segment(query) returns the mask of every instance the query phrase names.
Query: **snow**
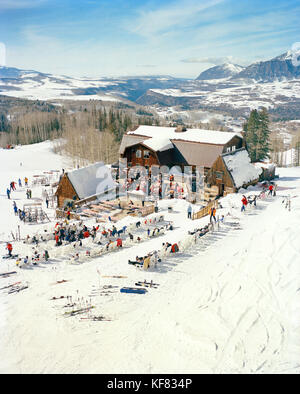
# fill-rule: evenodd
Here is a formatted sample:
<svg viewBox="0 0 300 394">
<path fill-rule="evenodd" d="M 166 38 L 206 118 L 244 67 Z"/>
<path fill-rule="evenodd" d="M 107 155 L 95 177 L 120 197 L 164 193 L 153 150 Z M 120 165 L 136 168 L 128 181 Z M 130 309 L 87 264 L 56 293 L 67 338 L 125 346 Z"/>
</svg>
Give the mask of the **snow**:
<svg viewBox="0 0 300 394">
<path fill-rule="evenodd" d="M 18 281 L 29 282 L 29 288 L 18 293 L 10 294 L 5 290 L 0 290 L 0 373 L 126 373 L 130 374 L 175 373 L 284 373 L 291 374 L 300 372 L 300 268 L 299 264 L 300 180 L 300 168 L 277 168 L 279 174 L 277 196 L 258 200 L 256 208 L 248 206 L 245 213 L 241 213 L 241 194 L 232 194 L 220 200 L 223 207 L 217 210 L 218 215 L 225 214 L 225 222 L 217 229 L 186 249 L 183 253 L 165 257 L 156 270 L 141 271 L 127 264 L 128 259 L 133 259 L 155 249 L 160 249 L 163 242 L 177 242 L 187 237 L 187 231 L 208 223 L 208 217 L 193 222 L 186 218 L 188 203 L 182 200 L 163 201 L 159 202 L 159 212 L 174 223 L 174 230 L 160 237 L 74 265 L 55 246 L 50 248 L 50 261 L 27 269 L 16 268 L 14 261 L 0 260 L 0 273 L 15 269 L 18 273 L 10 278 L 0 278 L 0 288 Z M 23 176 L 32 177 L 35 172 L 69 167 L 64 159 L 53 153 L 50 142 L 7 151 L 0 149 L 0 165 L 7 170 L 0 173 L 0 206 L 1 218 L 0 227 L 1 241 L 8 241 L 10 229 L 17 223 L 12 211 L 12 201 L 8 201 L 4 193 L 8 181 Z M 64 317 L 66 299 L 50 300 L 61 295 L 90 299 L 94 307 L 93 313 L 103 315 L 112 321 L 99 321 L 81 320 L 80 316 Z M 145 279 L 161 284 L 155 289 L 149 289 L 145 295 L 125 294 L 118 292 L 121 286 L 134 286 L 136 281 Z M 104 296 L 89 297 L 92 291 L 104 285 L 118 286 L 117 291 Z M 26 225 L 21 228 L 21 235 L 44 230 L 45 225 Z M 14 242 L 14 250 L 22 255 L 30 249 L 30 245 Z M 20 189 L 12 194 L 18 204 L 24 200 L 25 189 Z M 287 210 L 282 202 L 286 194 L 291 196 L 291 211 Z M 253 187 L 242 194 L 258 194 L 260 189 Z M 37 197 L 42 188 L 32 187 L 33 192 Z M 5 254 L 5 244 L 0 243 L 1 255 Z M 112 275 L 121 275 L 127 278 L 106 278 Z M 173 212 L 168 212 L 168 205 L 173 205 Z M 67 282 L 56 284 L 64 278 Z M 124 218 L 130 222 L 135 218 Z M 53 228 L 54 222 L 46 226 Z"/>
<path fill-rule="evenodd" d="M 154 138 L 156 140 L 159 148 L 168 146 L 167 140 L 180 140 L 214 144 L 225 144 L 231 140 L 234 136 L 239 135 L 238 133 L 217 131 L 213 130 L 197 129 L 188 129 L 183 132 L 176 132 L 176 127 L 169 127 L 153 126 L 141 125 L 135 131 L 130 131 L 126 134 L 140 135 L 153 138 L 153 141 L 149 143 L 154 145 Z M 147 140 L 146 144 L 148 144 L 149 140 Z"/>
<path fill-rule="evenodd" d="M 230 172 L 233 179 L 236 187 L 239 188 L 255 180 L 258 180 L 261 173 L 262 169 L 257 167 L 252 164 L 249 156 L 247 151 L 244 149 L 231 154 L 223 155 L 222 157 L 225 163 L 227 168 Z"/>
<path fill-rule="evenodd" d="M 118 82 L 113 82 L 100 80 L 82 79 L 71 78 L 60 76 L 56 76 L 46 77 L 39 80 L 31 79 L 35 77 L 35 74 L 26 74 L 23 76 L 24 81 L 16 86 L 16 90 L 11 89 L 7 91 L 1 91 L 2 95 L 33 100 L 52 100 L 56 99 L 65 100 L 92 100 L 115 101 L 120 101 L 119 99 L 108 94 L 95 94 L 91 95 L 87 94 L 75 94 L 72 90 L 83 88 L 98 88 L 116 85 Z M 15 83 L 6 82 L 6 86 L 15 87 Z"/>
<path fill-rule="evenodd" d="M 147 139 L 144 143 L 146 146 L 155 151 L 163 151 L 174 148 L 173 147 L 173 145 L 170 140 L 171 139 L 166 138 L 163 136 L 159 137 L 153 137 L 149 139 Z"/>
<path fill-rule="evenodd" d="M 82 199 L 99 194 L 104 192 L 106 188 L 109 189 L 113 188 L 115 184 L 112 178 L 111 173 L 108 168 L 103 162 L 99 162 L 92 165 L 78 169 L 72 171 L 67 174 L 69 179 L 78 195 L 80 199 Z"/>
</svg>

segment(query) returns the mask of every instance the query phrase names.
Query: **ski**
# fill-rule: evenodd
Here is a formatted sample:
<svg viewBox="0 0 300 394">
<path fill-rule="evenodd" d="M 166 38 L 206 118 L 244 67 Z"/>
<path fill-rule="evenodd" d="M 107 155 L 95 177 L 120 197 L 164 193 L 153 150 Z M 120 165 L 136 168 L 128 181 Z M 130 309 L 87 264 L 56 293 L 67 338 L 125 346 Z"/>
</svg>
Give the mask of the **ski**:
<svg viewBox="0 0 300 394">
<path fill-rule="evenodd" d="M 112 321 L 111 319 L 107 319 L 103 316 L 93 316 L 91 317 L 82 317 L 79 319 L 84 320 L 99 321 Z"/>
<path fill-rule="evenodd" d="M 62 279 L 64 280 L 59 280 L 51 284 L 53 284 L 53 285 L 57 284 L 61 284 L 69 281 L 67 280 Z"/>
<path fill-rule="evenodd" d="M 64 313 L 65 316 L 74 316 L 78 314 L 84 313 L 89 311 L 93 308 L 95 307 L 93 306 L 89 306 L 91 307 L 86 307 L 71 311 L 65 312 Z"/>
<path fill-rule="evenodd" d="M 18 257 L 18 254 L 14 254 L 16 255 L 10 255 L 12 256 L 9 255 L 3 256 L 2 259 L 13 259 Z"/>
<path fill-rule="evenodd" d="M 101 277 L 106 278 L 117 278 L 118 279 L 123 278 L 127 278 L 127 276 L 116 275 L 108 276 L 106 276 L 106 275 Z"/>
<path fill-rule="evenodd" d="M 14 288 L 12 287 L 8 292 L 8 294 L 10 294 L 14 293 L 19 292 L 28 288 L 28 285 L 23 285 L 25 286 L 18 286 Z"/>
<path fill-rule="evenodd" d="M 148 283 L 145 279 L 144 281 L 138 281 L 137 283 L 146 285 L 155 286 L 159 286 L 159 285 L 158 283 L 154 283 L 152 280 L 149 282 Z"/>
<path fill-rule="evenodd" d="M 65 298 L 69 298 L 71 296 L 61 296 L 57 297 L 53 296 L 50 300 L 56 300 Z"/>
<path fill-rule="evenodd" d="M 145 287 L 153 288 L 157 288 L 157 285 L 143 282 L 136 282 L 135 284 L 136 286 Z"/>
<path fill-rule="evenodd" d="M 16 271 L 12 271 L 10 272 L 1 273 L 0 276 L 2 277 L 6 277 L 10 275 L 15 274 L 18 272 Z"/>
<path fill-rule="evenodd" d="M 0 289 L 1 290 L 3 290 L 17 285 L 21 283 L 21 281 L 17 282 L 14 282 L 16 283 L 6 286 L 5 286 L 1 288 Z"/>
</svg>

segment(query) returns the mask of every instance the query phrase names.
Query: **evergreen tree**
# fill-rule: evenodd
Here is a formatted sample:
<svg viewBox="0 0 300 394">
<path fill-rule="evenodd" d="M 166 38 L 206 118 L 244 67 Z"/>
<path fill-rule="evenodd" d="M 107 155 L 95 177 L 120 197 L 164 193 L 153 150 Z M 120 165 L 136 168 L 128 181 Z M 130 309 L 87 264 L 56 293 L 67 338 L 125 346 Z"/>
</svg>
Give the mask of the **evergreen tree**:
<svg viewBox="0 0 300 394">
<path fill-rule="evenodd" d="M 270 135 L 269 124 L 269 118 L 267 110 L 264 108 L 259 112 L 256 110 L 252 110 L 248 119 L 244 126 L 246 145 L 252 162 L 262 161 L 268 157 L 269 157 L 270 148 L 269 139 Z"/>
</svg>

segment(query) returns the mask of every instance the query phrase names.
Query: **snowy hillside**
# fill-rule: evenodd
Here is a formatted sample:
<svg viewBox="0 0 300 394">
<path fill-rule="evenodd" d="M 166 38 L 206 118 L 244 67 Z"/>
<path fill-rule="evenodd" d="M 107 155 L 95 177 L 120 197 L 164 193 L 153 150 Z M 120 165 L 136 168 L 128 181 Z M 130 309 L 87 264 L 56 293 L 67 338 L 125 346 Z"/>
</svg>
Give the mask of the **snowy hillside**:
<svg viewBox="0 0 300 394">
<path fill-rule="evenodd" d="M 222 207 L 216 211 L 220 219 L 223 214 L 225 220 L 196 242 L 187 232 L 208 224 L 208 217 L 194 221 L 187 219 L 187 204 L 184 200 L 160 201 L 158 214 L 174 224 L 174 229 L 157 238 L 152 238 L 97 257 L 83 258 L 76 262 L 70 259 L 72 251 L 64 246 L 56 248 L 51 240 L 37 247 L 42 253 L 47 246 L 51 260 L 24 268 L 17 267 L 14 261 L 1 258 L 0 263 L 0 373 L 247 373 L 300 373 L 300 268 L 299 264 L 300 180 L 300 168 L 278 169 L 277 196 L 258 199 L 256 207 L 248 205 L 245 213 L 241 212 L 241 197 L 260 193 L 261 189 L 253 187 L 220 199 Z M 2 257 L 6 254 L 4 241 L 9 241 L 19 222 L 12 211 L 13 200 L 20 206 L 26 202 L 25 187 L 17 188 L 9 201 L 5 193 L 8 182 L 28 176 L 31 183 L 35 174 L 69 168 L 69 163 L 53 153 L 50 142 L 8 150 L 0 150 L 0 165 L 7 170 L 0 175 L 1 196 L 0 251 Z M 178 243 L 180 249 L 178 254 L 165 254 L 158 266 L 145 271 L 128 264 L 128 260 L 155 250 L 161 250 L 163 242 Z M 143 294 L 129 294 L 120 292 L 121 287 L 128 287 L 146 279 L 160 285 L 150 288 Z M 56 221 L 46 224 L 21 225 L 21 237 L 30 234 L 43 234 L 44 230 L 53 231 Z M 33 253 L 32 245 L 13 241 L 14 251 L 22 256 Z M 81 307 L 92 308 L 83 315 L 72 315 L 68 306 L 71 302 Z M 127 217 L 117 227 L 134 225 L 138 218 Z M 34 198 L 40 198 L 43 187 L 31 185 Z M 29 286 L 18 292 L 9 292 L 17 284 Z M 88 238 L 83 246 L 92 251 L 95 247 Z M 290 195 L 291 211 L 285 205 L 286 195 Z M 145 234 L 148 225 L 143 224 L 139 234 Z M 1 274 L 9 271 L 17 271 L 7 278 Z M 92 320 L 90 316 L 103 316 L 103 320 Z M 95 221 L 86 221 L 87 226 L 95 225 Z M 50 207 L 47 212 L 52 219 L 53 213 Z M 167 210 L 171 204 L 173 211 Z"/>
<path fill-rule="evenodd" d="M 166 109 L 178 106 L 192 110 L 198 109 L 218 112 L 235 116 L 248 116 L 250 110 L 265 107 L 281 119 L 292 119 L 300 117 L 300 90 L 299 67 L 294 67 L 291 63 L 291 56 L 287 53 L 267 61 L 254 63 L 246 67 L 228 63 L 205 70 L 195 79 L 186 79 L 167 76 L 146 76 L 103 78 L 74 78 L 67 76 L 52 75 L 30 70 L 22 70 L 6 67 L 0 67 L 0 95 L 35 100 L 83 100 L 121 101 L 130 104 L 134 103 L 144 106 L 162 106 Z"/>
<path fill-rule="evenodd" d="M 215 66 L 204 71 L 195 79 L 200 80 L 206 80 L 219 79 L 232 77 L 236 75 L 241 72 L 244 68 L 244 67 L 234 64 L 230 63 L 226 63 L 218 66 Z"/>
<path fill-rule="evenodd" d="M 0 93 L 7 96 L 35 100 L 52 100 L 56 99 L 67 100 L 90 100 L 119 101 L 117 98 L 103 92 L 100 94 L 96 94 L 98 89 L 113 85 L 113 82 L 102 79 L 76 78 L 72 78 L 64 76 L 57 76 L 49 74 L 40 73 L 35 71 L 28 71 L 5 67 L 0 67 Z M 95 90 L 95 94 L 92 94 L 91 90 Z"/>
</svg>

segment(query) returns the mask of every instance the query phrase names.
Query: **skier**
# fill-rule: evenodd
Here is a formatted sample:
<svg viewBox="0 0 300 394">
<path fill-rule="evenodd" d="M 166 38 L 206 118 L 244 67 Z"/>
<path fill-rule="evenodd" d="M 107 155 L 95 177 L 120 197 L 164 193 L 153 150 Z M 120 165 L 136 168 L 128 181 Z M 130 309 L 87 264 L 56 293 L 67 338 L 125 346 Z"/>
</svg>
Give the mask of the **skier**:
<svg viewBox="0 0 300 394">
<path fill-rule="evenodd" d="M 16 204 L 14 200 L 13 206 L 14 212 L 17 217 L 18 214 L 18 209 Z"/>
<path fill-rule="evenodd" d="M 270 184 L 269 187 L 269 191 L 268 195 L 271 195 L 272 197 L 273 193 L 273 184 Z"/>
<path fill-rule="evenodd" d="M 22 183 L 20 177 L 18 181 L 19 187 L 22 187 Z"/>
<path fill-rule="evenodd" d="M 44 253 L 44 257 L 46 262 L 47 262 L 49 258 L 49 254 L 47 250 L 45 250 Z"/>
<path fill-rule="evenodd" d="M 9 188 L 7 188 L 7 191 L 6 191 L 8 199 L 10 199 L 10 194 L 11 192 Z"/>
<path fill-rule="evenodd" d="M 187 210 L 188 217 L 187 215 L 188 219 L 190 219 L 192 218 L 192 207 L 190 203 Z"/>
<path fill-rule="evenodd" d="M 8 251 L 9 258 L 10 257 L 12 257 L 12 252 L 13 248 L 11 243 L 7 242 L 7 244 L 6 248 Z"/>
<path fill-rule="evenodd" d="M 178 244 L 176 243 L 172 245 L 171 248 L 171 253 L 177 253 L 179 250 Z"/>
<path fill-rule="evenodd" d="M 216 223 L 216 219 L 215 215 L 216 213 L 216 209 L 215 207 L 211 207 L 213 208 L 210 208 L 209 212 L 210 216 L 210 221 L 211 223 L 213 218 Z"/>
<path fill-rule="evenodd" d="M 245 211 L 246 207 L 247 207 L 248 201 L 245 195 L 243 195 L 243 197 L 241 201 L 242 201 L 242 205 L 241 212 L 244 211 Z"/>
<path fill-rule="evenodd" d="M 120 238 L 118 238 L 116 242 L 117 242 L 117 246 L 118 248 L 122 248 L 122 239 Z"/>
<path fill-rule="evenodd" d="M 25 186 L 28 186 L 28 178 L 26 177 L 24 178 Z"/>
</svg>

